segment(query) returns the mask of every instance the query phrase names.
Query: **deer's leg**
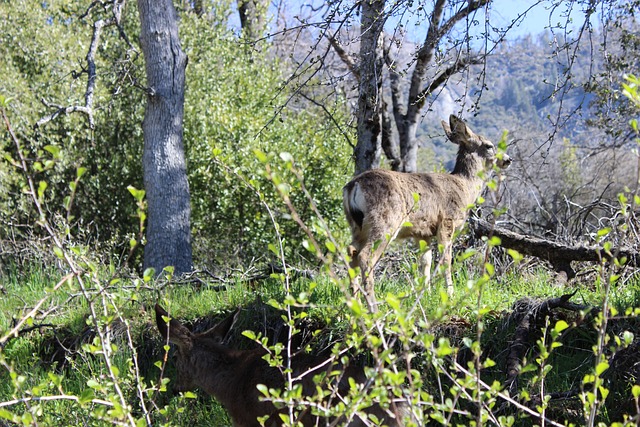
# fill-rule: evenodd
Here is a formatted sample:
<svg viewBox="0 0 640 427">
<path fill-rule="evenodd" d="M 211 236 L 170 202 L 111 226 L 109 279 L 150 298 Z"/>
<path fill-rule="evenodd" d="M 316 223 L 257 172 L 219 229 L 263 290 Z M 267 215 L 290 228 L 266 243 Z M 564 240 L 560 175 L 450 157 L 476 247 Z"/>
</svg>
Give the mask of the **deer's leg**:
<svg viewBox="0 0 640 427">
<path fill-rule="evenodd" d="M 349 267 L 354 270 L 360 267 L 362 278 L 356 277 L 353 279 L 351 281 L 352 292 L 354 296 L 361 292 L 362 290 L 361 286 L 364 284 L 364 267 L 367 261 L 365 256 L 361 256 L 362 248 L 360 244 L 354 239 L 351 244 L 347 248 L 347 253 L 350 259 L 349 263 Z"/>
<path fill-rule="evenodd" d="M 452 252 L 454 228 L 453 219 L 444 219 L 440 225 L 438 231 L 438 243 L 443 246 L 443 255 L 442 259 L 445 269 L 445 280 L 447 288 L 447 292 L 452 295 L 454 290 L 452 276 Z"/>
<path fill-rule="evenodd" d="M 373 276 L 373 272 L 372 245 L 370 244 L 365 244 L 360 250 L 357 257 L 359 266 L 361 270 L 362 284 L 364 287 L 364 291 L 367 297 L 373 290 L 374 279 Z"/>
<path fill-rule="evenodd" d="M 445 266 L 445 280 L 447 288 L 448 295 L 453 295 L 454 291 L 452 276 L 452 240 L 449 240 L 444 247 L 443 259 Z"/>
<path fill-rule="evenodd" d="M 425 284 L 430 286 L 431 273 L 431 269 L 433 256 L 433 252 L 430 246 L 421 256 L 419 262 L 421 268 L 425 278 Z"/>
</svg>

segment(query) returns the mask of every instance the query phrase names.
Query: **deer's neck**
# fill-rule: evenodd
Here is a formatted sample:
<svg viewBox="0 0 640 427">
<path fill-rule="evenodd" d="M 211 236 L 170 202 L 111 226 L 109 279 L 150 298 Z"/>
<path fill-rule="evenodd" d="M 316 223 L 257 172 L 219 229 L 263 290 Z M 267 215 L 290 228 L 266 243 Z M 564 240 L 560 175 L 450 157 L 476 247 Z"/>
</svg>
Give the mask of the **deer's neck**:
<svg viewBox="0 0 640 427">
<path fill-rule="evenodd" d="M 458 152 L 455 165 L 452 174 L 471 179 L 479 179 L 478 174 L 484 170 L 484 160 L 474 153 L 468 152 L 461 147 Z"/>
<path fill-rule="evenodd" d="M 485 170 L 485 161 L 474 154 L 462 149 L 459 149 L 454 169 L 451 174 L 469 181 L 469 195 L 472 200 L 475 200 L 482 190 L 484 183 L 483 179 L 480 177 L 480 173 Z"/>
</svg>

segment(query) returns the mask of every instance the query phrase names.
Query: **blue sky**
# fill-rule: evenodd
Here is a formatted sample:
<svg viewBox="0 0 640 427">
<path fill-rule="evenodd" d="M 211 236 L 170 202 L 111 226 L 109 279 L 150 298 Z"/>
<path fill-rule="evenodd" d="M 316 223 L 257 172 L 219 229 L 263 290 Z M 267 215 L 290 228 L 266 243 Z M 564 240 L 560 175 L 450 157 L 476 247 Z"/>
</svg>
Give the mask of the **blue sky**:
<svg viewBox="0 0 640 427">
<path fill-rule="evenodd" d="M 520 21 L 518 26 L 514 27 L 511 31 L 511 37 L 520 37 L 529 34 L 536 35 L 549 30 L 550 25 L 555 26 L 560 25 L 565 26 L 569 17 L 571 20 L 568 27 L 573 28 L 581 26 L 585 18 L 584 11 L 579 6 L 567 1 L 563 2 L 544 0 L 493 0 L 491 8 L 491 14 L 492 21 L 505 25 L 509 25 L 513 20 L 517 18 L 519 13 L 527 11 L 526 16 Z M 599 12 L 596 12 L 592 18 L 594 24 Z M 553 8 L 554 3 L 559 5 Z"/>
<path fill-rule="evenodd" d="M 529 34 L 536 35 L 549 31 L 550 27 L 556 27 L 555 32 L 559 31 L 557 27 L 565 27 L 570 17 L 568 27 L 574 29 L 582 25 L 585 18 L 582 6 L 572 1 L 544 0 L 493 0 L 489 8 L 489 21 L 493 27 L 505 29 L 514 24 L 506 36 L 511 39 L 521 37 Z M 395 16 L 390 18 L 387 24 L 387 31 L 392 31 L 399 21 L 399 19 L 403 19 L 404 28 L 407 32 L 407 39 L 417 43 L 423 41 L 427 27 L 425 14 L 415 8 L 421 4 L 431 5 L 432 1 L 428 0 L 423 0 L 415 3 L 411 11 L 403 10 L 402 17 Z M 485 8 L 481 8 L 473 18 L 477 22 L 473 27 L 478 34 L 485 33 Z M 598 10 L 592 18 L 592 22 L 597 25 L 595 21 L 599 15 Z M 428 6 L 424 9 L 430 13 L 432 8 Z M 458 25 L 464 25 L 463 21 Z"/>
</svg>

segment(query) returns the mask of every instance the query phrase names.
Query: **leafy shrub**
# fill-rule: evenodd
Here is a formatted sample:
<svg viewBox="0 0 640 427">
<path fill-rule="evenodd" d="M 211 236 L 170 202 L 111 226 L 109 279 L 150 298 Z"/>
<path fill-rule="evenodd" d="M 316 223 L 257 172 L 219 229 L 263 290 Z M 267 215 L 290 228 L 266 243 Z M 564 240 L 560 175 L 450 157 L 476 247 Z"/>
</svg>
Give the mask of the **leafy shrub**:
<svg viewBox="0 0 640 427">
<path fill-rule="evenodd" d="M 342 220 L 341 189 L 351 171 L 349 147 L 337 128 L 320 109 L 311 105 L 301 105 L 296 108 L 278 109 L 290 95 L 279 72 L 278 59 L 267 60 L 265 53 L 252 52 L 250 56 L 245 45 L 227 31 L 206 20 L 187 15 L 181 23 L 183 43 L 189 58 L 185 112 L 185 141 L 188 153 L 188 170 L 192 203 L 192 224 L 196 250 L 203 259 L 220 259 L 232 255 L 245 260 L 263 256 L 277 234 L 285 235 L 290 255 L 301 249 L 301 236 L 298 226 L 289 218 L 289 214 L 276 196 L 256 155 L 256 150 L 273 157 L 287 152 L 296 160 L 297 169 L 304 172 L 304 183 L 325 220 L 335 226 Z M 291 196 L 304 222 L 311 222 L 314 215 L 305 196 L 291 174 L 286 172 L 286 159 L 274 165 L 282 168 L 283 178 L 291 188 Z M 346 121 L 346 109 L 335 112 L 334 120 Z"/>
</svg>

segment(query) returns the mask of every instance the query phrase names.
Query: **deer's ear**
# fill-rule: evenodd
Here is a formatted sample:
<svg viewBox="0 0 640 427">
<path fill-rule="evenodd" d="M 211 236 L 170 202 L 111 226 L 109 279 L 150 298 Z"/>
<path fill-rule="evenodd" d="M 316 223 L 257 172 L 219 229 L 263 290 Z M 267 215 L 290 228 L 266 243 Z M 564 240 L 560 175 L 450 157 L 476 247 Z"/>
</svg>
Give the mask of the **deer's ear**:
<svg viewBox="0 0 640 427">
<path fill-rule="evenodd" d="M 158 304 L 155 305 L 156 321 L 157 327 L 164 340 L 171 342 L 180 346 L 190 345 L 191 341 L 192 335 L 188 328 L 187 328 L 178 321 L 171 318 L 167 324 L 168 313 Z"/>
<path fill-rule="evenodd" d="M 219 342 L 224 342 L 229 332 L 235 323 L 240 312 L 240 309 L 238 308 L 231 314 L 217 324 L 213 327 L 202 334 L 202 335 L 215 340 Z"/>
<path fill-rule="evenodd" d="M 457 144 L 457 142 L 453 134 L 450 126 L 445 120 L 441 120 L 441 124 L 445 132 L 447 138 L 452 142 Z"/>
<path fill-rule="evenodd" d="M 452 114 L 449 119 L 450 131 L 452 133 L 453 139 L 452 141 L 456 143 L 465 142 L 475 136 L 473 132 L 467 125 L 463 120 Z"/>
</svg>

